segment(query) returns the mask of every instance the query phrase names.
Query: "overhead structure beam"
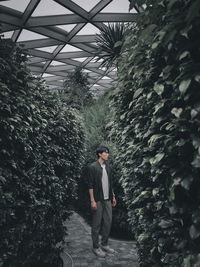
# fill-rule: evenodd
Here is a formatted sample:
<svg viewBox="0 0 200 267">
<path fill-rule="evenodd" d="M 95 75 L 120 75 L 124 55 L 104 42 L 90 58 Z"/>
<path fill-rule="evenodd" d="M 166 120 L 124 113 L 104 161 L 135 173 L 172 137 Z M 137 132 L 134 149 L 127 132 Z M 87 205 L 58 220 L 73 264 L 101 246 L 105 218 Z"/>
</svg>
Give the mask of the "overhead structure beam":
<svg viewBox="0 0 200 267">
<path fill-rule="evenodd" d="M 22 47 L 25 53 L 29 54 L 28 64 L 31 71 L 37 75 L 44 76 L 45 82 L 53 87 L 58 88 L 63 86 L 63 82 L 67 77 L 68 73 L 72 72 L 77 67 L 82 67 L 87 74 L 90 85 L 90 89 L 97 88 L 94 84 L 98 85 L 99 90 L 104 90 L 112 85 L 117 76 L 116 71 L 112 69 L 108 70 L 101 68 L 101 63 L 93 60 L 97 55 L 96 35 L 88 33 L 85 35 L 80 32 L 87 25 L 91 24 L 98 29 L 105 27 L 105 23 L 114 22 L 131 22 L 135 23 L 137 14 L 133 13 L 120 13 L 122 12 L 114 13 L 111 12 L 107 13 L 103 12 L 105 7 L 116 0 L 101 0 L 88 12 L 73 1 L 71 0 L 51 0 L 66 9 L 66 14 L 55 15 L 33 16 L 34 11 L 39 7 L 40 0 L 30 0 L 24 12 L 21 12 L 7 7 L 0 3 L 0 14 L 1 34 L 5 33 L 5 36 L 12 36 L 12 40 Z M 26 36 L 27 32 L 25 30 L 32 32 L 33 39 L 26 40 Z M 142 13 L 143 8 L 135 6 L 135 9 Z M 67 14 L 69 9 L 74 14 Z M 102 78 L 106 76 L 111 79 Z M 46 2 L 42 0 L 44 4 Z"/>
</svg>

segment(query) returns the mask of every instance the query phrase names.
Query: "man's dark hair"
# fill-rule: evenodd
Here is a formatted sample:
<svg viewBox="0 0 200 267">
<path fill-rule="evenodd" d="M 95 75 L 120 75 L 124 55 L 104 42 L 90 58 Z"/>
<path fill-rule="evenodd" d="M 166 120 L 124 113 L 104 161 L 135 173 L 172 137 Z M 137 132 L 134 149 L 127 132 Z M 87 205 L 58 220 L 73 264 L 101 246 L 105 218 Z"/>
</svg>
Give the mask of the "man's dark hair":
<svg viewBox="0 0 200 267">
<path fill-rule="evenodd" d="M 102 154 L 104 152 L 108 152 L 109 154 L 109 150 L 108 147 L 103 146 L 99 146 L 101 147 L 98 147 L 96 151 L 96 154 L 99 158 L 99 153 Z"/>
</svg>

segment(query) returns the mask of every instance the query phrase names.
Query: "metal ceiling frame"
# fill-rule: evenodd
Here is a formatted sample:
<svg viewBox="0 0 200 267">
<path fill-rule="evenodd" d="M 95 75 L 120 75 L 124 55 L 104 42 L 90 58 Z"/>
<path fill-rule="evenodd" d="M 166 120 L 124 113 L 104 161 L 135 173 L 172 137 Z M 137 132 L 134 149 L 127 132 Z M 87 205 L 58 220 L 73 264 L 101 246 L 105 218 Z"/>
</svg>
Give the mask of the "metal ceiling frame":
<svg viewBox="0 0 200 267">
<path fill-rule="evenodd" d="M 52 0 L 65 8 L 74 14 L 42 16 L 34 17 L 32 15 L 40 2 L 45 0 L 31 0 L 23 13 L 19 11 L 6 7 L 0 4 L 0 33 L 13 31 L 11 39 L 22 47 L 30 56 L 28 61 L 28 65 L 31 71 L 36 75 L 43 75 L 47 85 L 57 90 L 63 88 L 63 82 L 66 78 L 68 73 L 75 69 L 78 65 L 87 71 L 91 91 L 95 94 L 101 93 L 112 86 L 116 77 L 116 72 L 114 67 L 108 70 L 100 68 L 100 62 L 92 62 L 96 56 L 97 46 L 95 45 L 96 39 L 96 35 L 91 34 L 85 35 L 76 35 L 89 23 L 99 29 L 106 26 L 104 23 L 115 22 L 135 22 L 137 13 L 106 13 L 100 12 L 114 0 L 101 0 L 88 12 L 71 0 Z M 18 41 L 23 30 L 27 30 L 44 36 L 44 38 L 25 41 Z M 62 50 L 67 44 L 79 49 L 81 51 L 69 52 L 62 52 Z M 69 25 L 76 24 L 69 32 L 58 27 L 60 25 Z M 38 49 L 51 46 L 57 46 L 52 52 L 43 51 Z M 82 61 L 75 60 L 80 58 L 87 58 Z M 56 60 L 59 65 L 53 65 Z"/>
</svg>

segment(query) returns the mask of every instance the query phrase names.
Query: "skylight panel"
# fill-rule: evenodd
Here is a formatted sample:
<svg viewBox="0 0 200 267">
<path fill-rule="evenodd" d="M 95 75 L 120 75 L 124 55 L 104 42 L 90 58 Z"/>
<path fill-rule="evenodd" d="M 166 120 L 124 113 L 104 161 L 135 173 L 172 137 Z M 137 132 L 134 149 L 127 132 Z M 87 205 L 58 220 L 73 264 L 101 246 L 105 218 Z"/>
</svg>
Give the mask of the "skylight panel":
<svg viewBox="0 0 200 267">
<path fill-rule="evenodd" d="M 92 71 L 85 69 L 84 68 L 83 72 L 88 73 L 90 73 Z"/>
<path fill-rule="evenodd" d="M 88 58 L 84 57 L 82 58 L 73 58 L 71 59 L 81 62 L 83 62 Z"/>
<path fill-rule="evenodd" d="M 19 42 L 24 41 L 28 41 L 32 40 L 41 39 L 47 38 L 46 36 L 38 34 L 39 33 L 35 33 L 31 31 L 27 30 L 22 30 L 22 31 L 18 39 Z"/>
<path fill-rule="evenodd" d="M 58 47 L 56 46 L 49 46 L 47 47 L 35 48 L 35 49 L 47 52 L 51 53 Z"/>
<path fill-rule="evenodd" d="M 78 33 L 77 35 L 88 35 L 88 33 L 92 35 L 93 34 L 100 34 L 100 30 L 96 27 L 91 24 L 92 23 L 87 23 Z"/>
<path fill-rule="evenodd" d="M 99 0 L 86 0 L 88 1 L 84 0 L 73 0 L 74 4 L 75 3 L 85 10 L 89 12 L 94 6 L 96 6 L 97 3 L 98 5 Z"/>
<path fill-rule="evenodd" d="M 52 61 L 50 65 L 52 66 L 65 65 L 67 64 L 62 62 L 57 61 L 53 60 L 55 61 Z"/>
<path fill-rule="evenodd" d="M 65 45 L 65 47 L 60 51 L 65 52 L 71 52 L 78 51 L 82 51 L 82 50 L 70 45 Z"/>
<path fill-rule="evenodd" d="M 31 0 L 19 0 L 21 1 L 17 0 L 13 1 L 9 0 L 10 1 L 6 1 L 0 2 L 0 5 L 8 7 L 16 10 L 22 12 L 24 12 L 30 1 Z"/>
<path fill-rule="evenodd" d="M 7 31 L 9 32 L 5 32 L 2 34 L 5 39 L 11 39 L 12 35 L 14 31 Z"/>
<path fill-rule="evenodd" d="M 102 77 L 102 79 L 106 80 L 111 79 L 111 78 L 107 76 L 103 76 L 105 77 Z"/>
<path fill-rule="evenodd" d="M 37 7 L 33 13 L 32 16 L 43 16 L 56 15 L 73 14 L 71 11 L 57 3 L 52 0 L 41 0 Z"/>
<path fill-rule="evenodd" d="M 57 27 L 62 29 L 68 32 L 69 32 L 77 25 L 75 24 L 69 24 L 65 25 L 58 25 Z"/>
<path fill-rule="evenodd" d="M 102 10 L 101 12 L 103 13 L 107 12 L 114 13 L 129 13 L 129 6 L 130 2 L 127 0 L 115 0 L 113 1 L 103 9 Z M 136 13 L 138 12 L 134 9 L 133 8 L 130 12 L 131 13 Z"/>
<path fill-rule="evenodd" d="M 54 75 L 46 73 L 43 73 L 42 77 L 50 77 L 54 76 Z"/>
</svg>

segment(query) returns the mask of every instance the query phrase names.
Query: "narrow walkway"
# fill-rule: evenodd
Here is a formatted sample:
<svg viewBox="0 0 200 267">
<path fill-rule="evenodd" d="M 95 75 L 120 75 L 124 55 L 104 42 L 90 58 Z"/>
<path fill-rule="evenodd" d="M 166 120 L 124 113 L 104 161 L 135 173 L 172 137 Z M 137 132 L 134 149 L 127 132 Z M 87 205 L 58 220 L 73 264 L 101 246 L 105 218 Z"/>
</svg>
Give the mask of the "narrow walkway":
<svg viewBox="0 0 200 267">
<path fill-rule="evenodd" d="M 70 218 L 66 223 L 68 230 L 68 234 L 65 239 L 65 244 L 64 251 L 62 257 L 64 261 L 64 267 L 126 267 L 139 267 L 137 252 L 136 246 L 134 241 L 123 241 L 112 239 L 109 240 L 109 245 L 115 250 L 115 254 L 109 254 L 104 258 L 98 258 L 92 251 L 92 244 L 91 240 L 90 227 L 84 220 L 81 216 L 74 212 Z"/>
</svg>

